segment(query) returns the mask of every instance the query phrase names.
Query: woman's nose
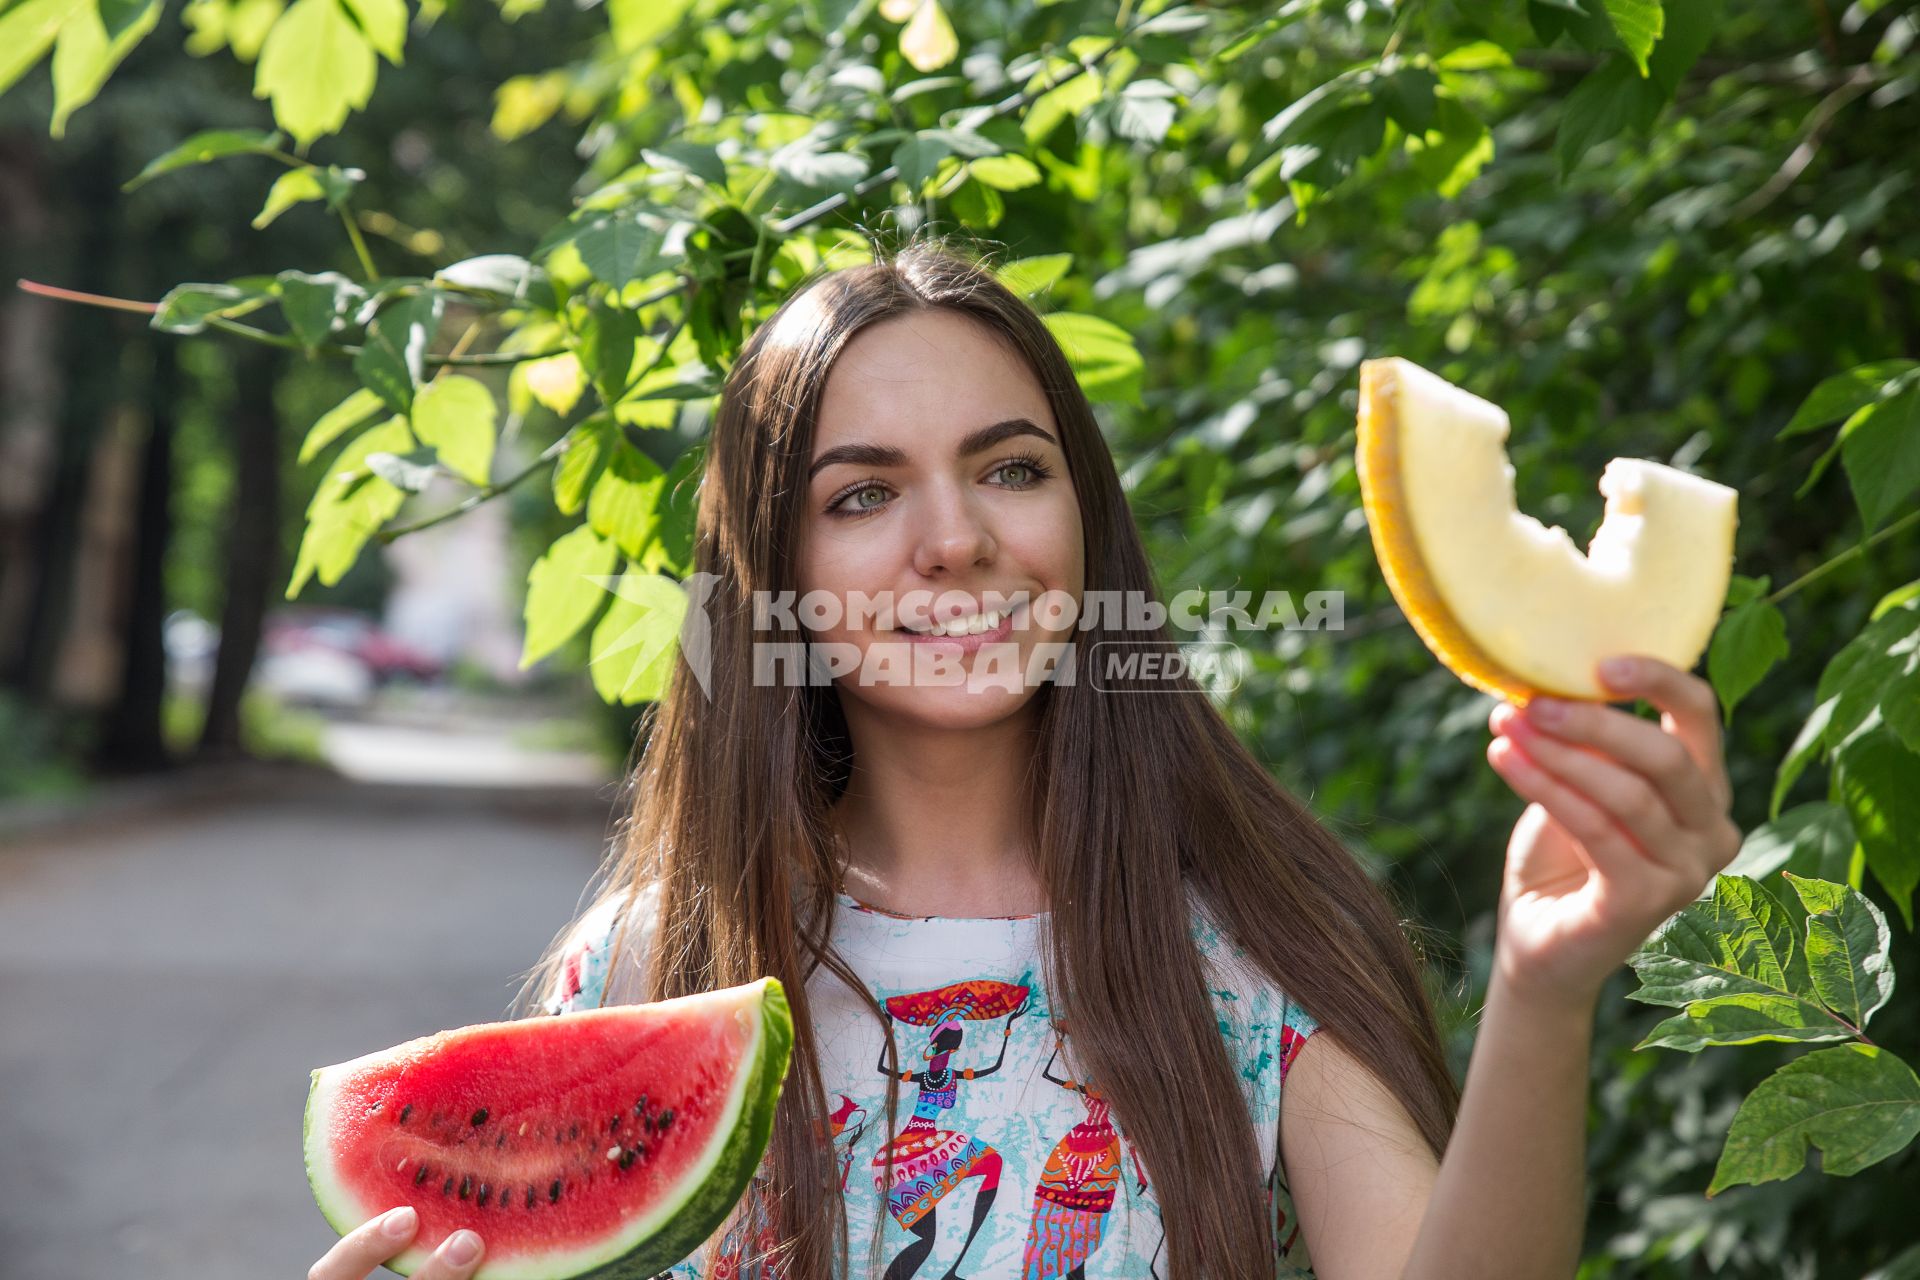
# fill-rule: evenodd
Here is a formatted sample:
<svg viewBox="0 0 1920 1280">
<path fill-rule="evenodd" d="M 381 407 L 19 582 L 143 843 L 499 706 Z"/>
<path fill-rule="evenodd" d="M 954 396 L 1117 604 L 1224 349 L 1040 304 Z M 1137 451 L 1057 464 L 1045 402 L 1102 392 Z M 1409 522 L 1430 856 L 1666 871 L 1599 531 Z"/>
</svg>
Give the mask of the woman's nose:
<svg viewBox="0 0 1920 1280">
<path fill-rule="evenodd" d="M 937 571 L 961 569 L 991 560 L 997 545 L 981 514 L 965 494 L 941 496 L 926 513 L 926 523 L 916 548 L 916 570 L 929 576 Z"/>
</svg>

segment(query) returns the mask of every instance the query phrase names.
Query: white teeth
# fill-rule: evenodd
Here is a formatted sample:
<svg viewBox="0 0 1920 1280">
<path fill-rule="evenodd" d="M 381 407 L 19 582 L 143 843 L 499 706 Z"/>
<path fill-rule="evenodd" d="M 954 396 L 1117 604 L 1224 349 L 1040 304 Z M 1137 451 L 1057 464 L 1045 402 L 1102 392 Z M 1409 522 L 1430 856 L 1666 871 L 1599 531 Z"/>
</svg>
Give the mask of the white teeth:
<svg viewBox="0 0 1920 1280">
<path fill-rule="evenodd" d="M 1007 615 L 1000 611 L 988 611 L 949 624 L 933 623 L 927 633 L 942 636 L 961 636 L 979 634 L 996 629 Z"/>
</svg>

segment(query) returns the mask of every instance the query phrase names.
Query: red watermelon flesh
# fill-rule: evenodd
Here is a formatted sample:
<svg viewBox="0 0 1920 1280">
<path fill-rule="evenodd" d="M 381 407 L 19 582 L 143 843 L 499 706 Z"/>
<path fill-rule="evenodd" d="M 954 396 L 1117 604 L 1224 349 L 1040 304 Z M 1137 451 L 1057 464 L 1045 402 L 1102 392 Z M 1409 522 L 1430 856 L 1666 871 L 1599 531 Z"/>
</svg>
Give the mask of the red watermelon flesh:
<svg viewBox="0 0 1920 1280">
<path fill-rule="evenodd" d="M 312 1072 L 304 1145 L 310 1184 L 324 1214 L 342 1235 L 399 1204 L 414 1205 L 421 1222 L 412 1247 L 385 1265 L 410 1276 L 445 1238 L 463 1227 L 480 1234 L 487 1250 L 477 1276 L 506 1280 L 649 1277 L 689 1256 L 725 1220 L 763 1157 L 792 1042 L 791 1018 L 780 983 L 768 980 L 674 1000 L 458 1028 Z"/>
</svg>

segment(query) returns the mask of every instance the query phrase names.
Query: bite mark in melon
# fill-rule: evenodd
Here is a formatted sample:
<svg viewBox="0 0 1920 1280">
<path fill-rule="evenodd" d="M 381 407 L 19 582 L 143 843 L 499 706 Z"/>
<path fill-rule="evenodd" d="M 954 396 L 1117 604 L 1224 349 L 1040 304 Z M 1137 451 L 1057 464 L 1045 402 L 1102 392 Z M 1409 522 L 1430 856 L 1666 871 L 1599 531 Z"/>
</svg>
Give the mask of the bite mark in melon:
<svg viewBox="0 0 1920 1280">
<path fill-rule="evenodd" d="M 1504 411 L 1404 358 L 1366 360 L 1361 367 L 1356 464 L 1372 543 L 1392 594 L 1429 650 L 1464 682 L 1522 705 L 1538 694 L 1603 701 L 1618 697 L 1597 682 L 1595 666 L 1615 654 L 1647 654 L 1689 671 L 1701 657 L 1722 611 L 1732 571 L 1737 495 L 1734 489 L 1656 462 L 1618 457 L 1607 464 L 1597 486 L 1606 499 L 1603 520 L 1584 555 L 1562 527 L 1547 527 L 1516 508 L 1513 467 L 1506 455 L 1509 420 Z"/>
<path fill-rule="evenodd" d="M 310 1185 L 327 1220 L 343 1235 L 400 1204 L 414 1206 L 421 1222 L 411 1247 L 385 1265 L 409 1276 L 457 1229 L 471 1228 L 487 1245 L 478 1280 L 644 1280 L 687 1258 L 726 1220 L 764 1156 L 792 1044 L 792 1022 L 782 986 L 767 977 L 755 983 L 668 1001 L 477 1025 L 446 1031 L 313 1072 L 305 1120 L 305 1156 Z"/>
</svg>

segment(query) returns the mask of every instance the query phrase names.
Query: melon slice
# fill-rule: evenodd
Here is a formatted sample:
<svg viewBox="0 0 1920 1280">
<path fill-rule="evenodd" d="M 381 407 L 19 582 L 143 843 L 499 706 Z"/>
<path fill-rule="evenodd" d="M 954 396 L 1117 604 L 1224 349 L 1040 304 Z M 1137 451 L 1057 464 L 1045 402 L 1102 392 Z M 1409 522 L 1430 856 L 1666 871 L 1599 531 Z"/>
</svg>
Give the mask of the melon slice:
<svg viewBox="0 0 1920 1280">
<path fill-rule="evenodd" d="M 472 1228 L 486 1244 L 480 1280 L 634 1280 L 655 1275 L 695 1252 L 738 1202 L 766 1150 L 792 1043 L 791 1016 L 781 984 L 768 977 L 755 983 L 672 1000 L 458 1028 L 313 1072 L 305 1122 L 305 1158 L 312 1191 L 328 1221 L 342 1234 L 400 1204 L 414 1206 L 421 1222 L 412 1246 L 385 1265 L 408 1276 L 455 1230 Z"/>
<path fill-rule="evenodd" d="M 1603 701 L 1617 697 L 1598 683 L 1595 665 L 1612 654 L 1649 654 L 1689 671 L 1706 648 L 1724 604 L 1732 570 L 1737 492 L 1730 487 L 1651 461 L 1617 457 L 1607 464 L 1597 486 L 1606 499 L 1603 519 L 1584 556 L 1561 526 L 1547 527 L 1515 506 L 1514 468 L 1505 456 L 1509 425 L 1505 411 L 1401 357 L 1362 362 L 1356 465 L 1373 546 L 1392 593 L 1427 647 L 1465 683 L 1522 705 L 1538 694 Z"/>
</svg>

